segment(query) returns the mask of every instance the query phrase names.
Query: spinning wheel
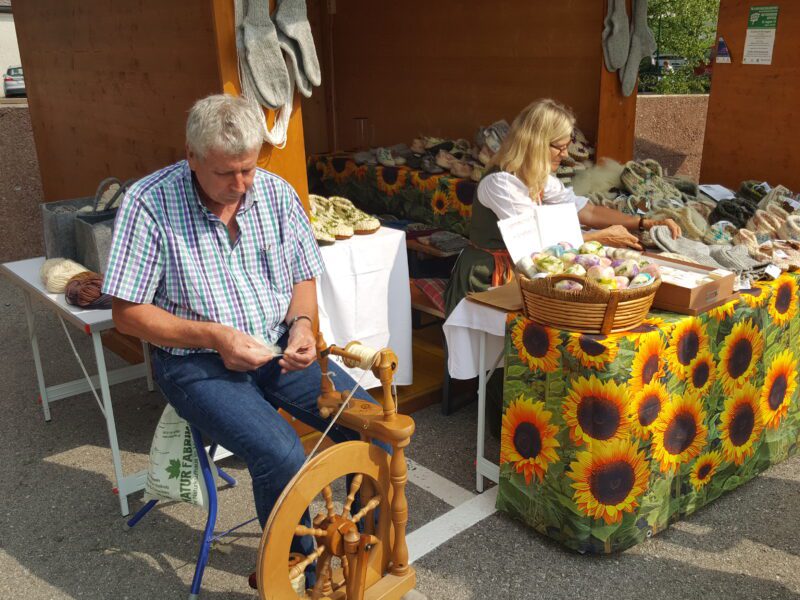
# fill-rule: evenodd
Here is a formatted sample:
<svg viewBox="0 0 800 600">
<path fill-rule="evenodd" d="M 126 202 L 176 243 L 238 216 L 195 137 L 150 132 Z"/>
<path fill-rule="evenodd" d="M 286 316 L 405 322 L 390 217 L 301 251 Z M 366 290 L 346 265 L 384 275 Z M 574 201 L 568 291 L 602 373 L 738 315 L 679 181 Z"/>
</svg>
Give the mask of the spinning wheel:
<svg viewBox="0 0 800 600">
<path fill-rule="evenodd" d="M 342 356 L 347 365 L 369 369 L 382 381 L 383 401 L 381 405 L 355 399 L 343 408 L 337 422 L 361 433 L 362 440 L 334 445 L 308 461 L 287 486 L 275 505 L 265 528 L 259 552 L 257 571 L 260 599 L 265 600 L 293 600 L 299 597 L 323 600 L 398 600 L 415 586 L 415 572 L 409 567 L 405 533 L 408 514 L 405 493 L 407 470 L 404 453 L 414 429 L 413 419 L 397 414 L 391 383 L 398 360 L 391 350 L 371 351 L 353 342 L 344 349 L 326 346 L 320 334 L 318 341 L 318 354 L 322 372 L 326 373 L 329 353 Z M 322 416 L 329 416 L 342 408 L 351 394 L 336 391 L 330 381 L 323 375 L 319 406 Z M 316 549 L 307 556 L 290 553 L 293 536 L 314 536 Z M 303 591 L 302 573 L 316 561 L 317 581 L 311 590 Z M 351 476 L 341 497 L 334 493 L 334 482 Z M 312 528 L 299 524 L 307 508 L 312 516 Z M 374 439 L 392 446 L 392 455 L 373 443 Z M 314 499 L 321 500 L 322 509 L 314 514 Z"/>
</svg>

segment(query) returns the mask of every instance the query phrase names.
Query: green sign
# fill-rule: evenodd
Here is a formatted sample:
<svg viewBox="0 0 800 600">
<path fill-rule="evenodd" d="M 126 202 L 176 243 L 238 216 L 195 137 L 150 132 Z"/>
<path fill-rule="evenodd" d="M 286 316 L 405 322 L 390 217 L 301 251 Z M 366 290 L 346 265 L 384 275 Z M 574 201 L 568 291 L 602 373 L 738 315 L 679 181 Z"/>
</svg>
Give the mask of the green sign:
<svg viewBox="0 0 800 600">
<path fill-rule="evenodd" d="M 762 6 L 758 7 L 751 7 L 748 25 L 748 29 L 775 29 L 777 26 L 779 10 L 779 6 Z"/>
</svg>

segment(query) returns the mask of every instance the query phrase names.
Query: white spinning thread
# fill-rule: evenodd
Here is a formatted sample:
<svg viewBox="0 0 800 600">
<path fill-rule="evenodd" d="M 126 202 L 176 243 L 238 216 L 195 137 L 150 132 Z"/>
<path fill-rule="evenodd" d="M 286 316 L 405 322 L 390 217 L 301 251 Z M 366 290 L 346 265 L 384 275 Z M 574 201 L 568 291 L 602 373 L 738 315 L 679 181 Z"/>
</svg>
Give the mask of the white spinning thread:
<svg viewBox="0 0 800 600">
<path fill-rule="evenodd" d="M 366 370 L 373 368 L 378 351 L 362 344 L 358 342 L 351 342 L 345 347 L 345 351 L 358 357 L 357 361 L 349 357 L 342 357 L 343 363 L 350 368 L 360 368 Z"/>
</svg>

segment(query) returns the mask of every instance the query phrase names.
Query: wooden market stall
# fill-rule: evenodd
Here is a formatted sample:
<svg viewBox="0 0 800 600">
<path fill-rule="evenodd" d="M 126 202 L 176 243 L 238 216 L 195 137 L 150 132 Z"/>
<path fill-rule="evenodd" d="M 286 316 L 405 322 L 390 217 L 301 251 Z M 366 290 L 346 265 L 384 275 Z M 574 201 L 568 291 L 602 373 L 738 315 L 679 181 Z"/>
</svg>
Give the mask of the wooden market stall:
<svg viewBox="0 0 800 600">
<path fill-rule="evenodd" d="M 355 119 L 368 118 L 368 144 L 375 146 L 407 142 L 421 133 L 453 138 L 471 135 L 479 125 L 487 125 L 500 118 L 512 119 L 525 105 L 539 97 L 552 97 L 572 107 L 585 134 L 598 145 L 598 155 L 626 161 L 632 157 L 635 119 L 635 95 L 623 98 L 617 76 L 603 68 L 601 37 L 607 2 L 582 0 L 554 3 L 533 3 L 523 0 L 494 3 L 476 3 L 465 0 L 444 0 L 437 2 L 384 3 L 377 11 L 369 0 L 309 1 L 309 12 L 322 62 L 324 95 L 315 96 L 303 109 L 308 153 L 351 149 L 359 143 Z"/>
<path fill-rule="evenodd" d="M 800 94 L 800 72 L 797 67 L 797 59 L 800 54 L 800 38 L 796 35 L 800 22 L 800 3 L 792 0 L 776 0 L 767 4 L 779 7 L 779 11 L 772 65 L 742 64 L 750 9 L 754 3 L 743 0 L 721 0 L 717 38 L 723 37 L 731 52 L 731 64 L 714 64 L 712 92 L 710 96 L 702 162 L 701 181 L 721 184 L 737 189 L 742 179 L 754 179 L 787 186 L 794 190 L 800 190 L 800 172 L 796 169 L 797 160 L 794 146 L 800 134 L 800 123 L 794 114 Z"/>
<path fill-rule="evenodd" d="M 622 98 L 618 77 L 603 68 L 601 36 L 607 3 L 587 0 L 535 4 L 522 0 L 491 4 L 452 0 L 376 5 L 365 0 L 308 0 L 308 10 L 323 71 L 323 84 L 309 100 L 296 95 L 285 149 L 264 148 L 259 164 L 287 179 L 307 203 L 306 155 L 351 148 L 358 142 L 354 119 L 368 119 L 370 145 L 406 142 L 420 133 L 460 138 L 499 118 L 511 119 L 522 107 L 537 97 L 551 96 L 574 108 L 581 128 L 597 147 L 598 155 L 627 161 L 632 155 L 636 97 Z M 124 179 L 143 175 L 183 157 L 185 114 L 195 100 L 213 92 L 240 93 L 236 56 L 233 0 L 148 0 L 96 4 L 70 0 L 40 0 L 15 4 L 15 19 L 30 98 L 29 105 L 46 202 L 90 195 L 99 181 L 111 175 Z M 402 406 L 408 411 L 438 399 L 444 361 L 438 342 L 422 334 L 415 341 L 415 364 L 424 365 Z M 130 360 L 141 360 L 139 343 L 112 332 L 105 343 Z"/>
</svg>

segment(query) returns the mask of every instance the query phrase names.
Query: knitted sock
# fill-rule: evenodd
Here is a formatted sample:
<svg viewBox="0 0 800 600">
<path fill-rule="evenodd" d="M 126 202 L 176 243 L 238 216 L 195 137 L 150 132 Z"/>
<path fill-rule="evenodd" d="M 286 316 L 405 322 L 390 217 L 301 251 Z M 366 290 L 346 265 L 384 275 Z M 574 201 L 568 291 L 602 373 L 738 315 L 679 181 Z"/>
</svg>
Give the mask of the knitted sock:
<svg viewBox="0 0 800 600">
<path fill-rule="evenodd" d="M 673 239 L 669 229 L 665 226 L 656 226 L 651 229 L 650 233 L 656 245 L 664 251 L 682 255 L 690 258 L 698 263 L 716 268 L 721 266 L 711 257 L 709 247 L 702 243 L 682 237 Z"/>
<path fill-rule="evenodd" d="M 631 44 L 625 66 L 620 72 L 623 95 L 627 97 L 631 95 L 637 85 L 639 67 L 643 58 L 651 56 L 657 46 L 655 38 L 647 23 L 648 0 L 634 0 L 633 9 L 633 24 L 631 32 Z"/>
<path fill-rule="evenodd" d="M 311 86 L 318 86 L 321 82 L 321 73 L 314 42 L 307 16 L 306 0 L 278 0 L 278 5 L 275 15 L 275 22 L 278 29 L 278 38 L 282 47 L 291 61 L 295 71 L 298 88 L 307 98 L 311 95 Z"/>
<path fill-rule="evenodd" d="M 252 83 L 260 96 L 259 101 L 270 108 L 277 109 L 291 102 L 291 95 L 289 75 L 285 61 L 282 55 L 275 26 L 269 17 L 269 3 L 265 0 L 249 0 L 242 27 L 242 43 L 245 49 L 246 65 L 250 70 Z"/>
<path fill-rule="evenodd" d="M 630 24 L 627 13 L 626 0 L 610 0 L 603 33 L 603 46 L 606 68 L 613 73 L 624 67 L 630 48 Z"/>
<path fill-rule="evenodd" d="M 745 271 L 749 271 L 767 266 L 764 261 L 759 261 L 752 258 L 745 246 L 710 246 L 710 254 L 713 259 L 726 269 L 740 273 Z"/>
</svg>

